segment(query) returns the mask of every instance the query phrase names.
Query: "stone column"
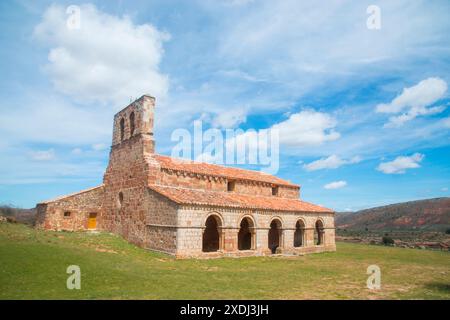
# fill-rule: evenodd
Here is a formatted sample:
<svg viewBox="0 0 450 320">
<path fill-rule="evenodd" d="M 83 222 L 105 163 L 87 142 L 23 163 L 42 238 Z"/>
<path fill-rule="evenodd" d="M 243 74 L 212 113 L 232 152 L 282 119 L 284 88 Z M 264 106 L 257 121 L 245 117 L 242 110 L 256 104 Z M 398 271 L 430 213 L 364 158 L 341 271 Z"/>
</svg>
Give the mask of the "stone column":
<svg viewBox="0 0 450 320">
<path fill-rule="evenodd" d="M 315 245 L 314 240 L 314 228 L 306 228 L 305 231 L 305 237 L 304 235 L 305 245 L 307 247 L 311 247 Z"/>
<path fill-rule="evenodd" d="M 328 246 L 330 245 L 333 246 L 335 245 L 335 229 L 333 228 L 326 228 L 328 229 L 324 229 L 325 234 L 324 235 L 324 244 Z"/>
<path fill-rule="evenodd" d="M 266 253 L 271 251 L 268 248 L 268 231 L 270 231 L 266 228 L 260 228 L 256 229 L 256 251 L 258 251 L 260 253 Z"/>
<path fill-rule="evenodd" d="M 294 241 L 294 234 L 295 230 L 291 229 L 284 229 L 283 232 L 283 242 L 282 246 L 283 252 L 292 252 L 294 245 L 293 247 Z"/>
<path fill-rule="evenodd" d="M 222 233 L 224 241 L 223 244 L 223 250 L 226 251 L 237 251 L 238 249 L 238 230 L 230 228 L 223 228 Z"/>
</svg>

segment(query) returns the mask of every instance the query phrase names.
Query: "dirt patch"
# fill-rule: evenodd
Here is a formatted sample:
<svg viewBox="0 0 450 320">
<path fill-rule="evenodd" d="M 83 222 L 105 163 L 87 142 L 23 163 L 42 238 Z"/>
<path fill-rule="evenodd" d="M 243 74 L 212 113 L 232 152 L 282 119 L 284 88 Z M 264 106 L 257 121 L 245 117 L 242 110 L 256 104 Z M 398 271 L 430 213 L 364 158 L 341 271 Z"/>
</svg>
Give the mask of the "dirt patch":
<svg viewBox="0 0 450 320">
<path fill-rule="evenodd" d="M 104 252 L 116 254 L 119 252 L 110 249 L 100 248 L 95 248 L 95 251 L 100 252 Z"/>
</svg>

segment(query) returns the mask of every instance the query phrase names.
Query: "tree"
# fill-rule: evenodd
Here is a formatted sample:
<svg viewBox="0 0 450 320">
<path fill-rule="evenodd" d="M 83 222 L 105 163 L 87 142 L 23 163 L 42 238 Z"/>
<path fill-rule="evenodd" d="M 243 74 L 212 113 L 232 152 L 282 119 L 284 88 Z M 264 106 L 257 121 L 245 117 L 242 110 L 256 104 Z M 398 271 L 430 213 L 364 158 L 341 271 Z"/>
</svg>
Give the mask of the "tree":
<svg viewBox="0 0 450 320">
<path fill-rule="evenodd" d="M 394 245 L 394 241 L 391 237 L 385 236 L 383 237 L 382 238 L 382 243 L 385 245 Z"/>
<path fill-rule="evenodd" d="M 16 210 L 10 206 L 5 205 L 1 205 L 0 208 L 0 215 L 8 216 L 12 216 L 14 215 Z"/>
</svg>

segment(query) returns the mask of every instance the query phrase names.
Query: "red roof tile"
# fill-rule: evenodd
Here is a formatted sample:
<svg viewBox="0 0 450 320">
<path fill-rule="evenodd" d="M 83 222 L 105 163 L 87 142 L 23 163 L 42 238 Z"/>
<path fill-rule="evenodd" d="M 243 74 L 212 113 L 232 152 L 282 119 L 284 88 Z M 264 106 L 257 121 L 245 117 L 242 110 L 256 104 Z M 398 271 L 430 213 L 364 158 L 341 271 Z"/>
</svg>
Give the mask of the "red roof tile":
<svg viewBox="0 0 450 320">
<path fill-rule="evenodd" d="M 59 200 L 63 200 L 63 199 L 72 197 L 78 195 L 95 190 L 96 189 L 104 187 L 104 186 L 102 183 L 101 185 L 82 190 L 77 192 L 61 196 L 48 200 L 43 201 L 38 203 L 39 204 L 46 204 L 59 201 Z"/>
<path fill-rule="evenodd" d="M 257 209 L 281 211 L 306 212 L 316 212 L 331 213 L 333 210 L 296 199 L 283 198 L 274 196 L 270 197 L 264 196 L 256 196 L 231 192 L 226 192 L 208 191 L 197 189 L 191 189 L 176 187 L 152 185 L 149 188 L 162 195 L 179 204 L 206 205 L 222 207 Z"/>
<path fill-rule="evenodd" d="M 266 173 L 258 171 L 241 169 L 232 167 L 228 167 L 212 164 L 181 159 L 168 157 L 169 156 L 156 155 L 152 156 L 157 160 L 162 168 L 180 171 L 189 172 L 207 175 L 224 177 L 229 179 L 244 180 L 248 180 L 280 185 L 295 187 L 299 188 L 299 186 L 288 181 Z"/>
</svg>

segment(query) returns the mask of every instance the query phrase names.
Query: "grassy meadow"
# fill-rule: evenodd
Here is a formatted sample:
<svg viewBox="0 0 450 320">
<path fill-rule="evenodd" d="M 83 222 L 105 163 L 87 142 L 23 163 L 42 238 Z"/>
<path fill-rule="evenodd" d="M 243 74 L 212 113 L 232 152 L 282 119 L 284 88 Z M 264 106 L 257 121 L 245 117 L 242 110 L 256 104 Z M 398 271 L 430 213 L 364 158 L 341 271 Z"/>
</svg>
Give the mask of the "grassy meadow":
<svg viewBox="0 0 450 320">
<path fill-rule="evenodd" d="M 135 247 L 117 236 L 103 233 L 79 233 L 38 231 L 22 224 L 0 223 L 0 299 L 450 299 L 450 253 L 446 252 L 345 243 L 337 243 L 337 252 L 287 257 L 276 256 L 270 257 L 231 258 L 204 260 L 176 260 L 169 256 Z M 366 288 L 367 266 L 377 264 L 381 269 L 381 290 L 370 290 Z M 81 290 L 67 290 L 66 285 L 67 275 L 66 268 L 70 265 L 78 265 L 81 269 Z"/>
</svg>

